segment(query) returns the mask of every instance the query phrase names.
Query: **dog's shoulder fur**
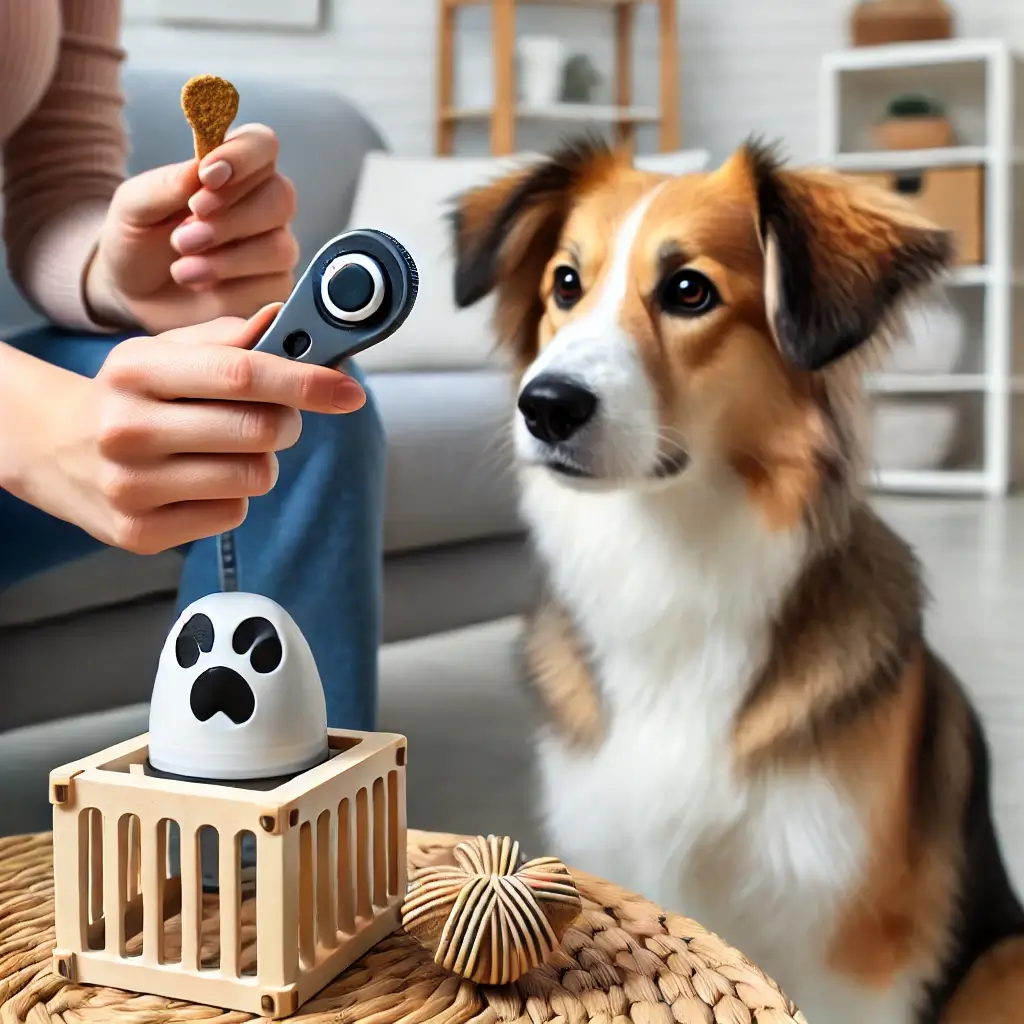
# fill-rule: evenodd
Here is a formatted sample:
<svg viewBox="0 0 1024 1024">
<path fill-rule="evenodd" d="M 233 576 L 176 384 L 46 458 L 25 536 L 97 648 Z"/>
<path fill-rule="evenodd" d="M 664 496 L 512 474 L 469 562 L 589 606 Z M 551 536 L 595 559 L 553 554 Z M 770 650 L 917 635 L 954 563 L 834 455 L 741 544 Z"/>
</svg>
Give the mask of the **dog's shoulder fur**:
<svg viewBox="0 0 1024 1024">
<path fill-rule="evenodd" d="M 924 586 L 914 553 L 866 504 L 860 484 L 865 454 L 860 358 L 881 339 L 901 303 L 949 262 L 949 240 L 897 204 L 828 175 L 784 170 L 768 149 L 750 145 L 703 187 L 701 205 L 748 206 L 759 250 L 738 230 L 732 260 L 763 279 L 764 305 L 727 333 L 702 342 L 701 362 L 655 331 L 642 355 L 663 409 L 703 400 L 687 383 L 699 379 L 727 408 L 737 373 L 762 374 L 748 394 L 763 394 L 765 413 L 736 398 L 735 415 L 715 423 L 723 458 L 694 464 L 678 487 L 589 491 L 568 487 L 546 468 L 522 467 L 522 506 L 549 585 L 546 599 L 532 621 L 525 646 L 529 676 L 548 714 L 538 745 L 547 829 L 558 853 L 578 866 L 627 884 L 720 932 L 773 974 L 811 1019 L 837 1024 L 918 1024 L 1002 1023 L 999 1015 L 971 1016 L 985 984 L 995 978 L 1009 996 L 1024 987 L 1024 914 L 1007 878 L 991 821 L 987 750 L 979 722 L 958 682 L 923 639 Z M 457 216 L 458 297 L 466 303 L 496 289 L 499 334 L 525 372 L 553 331 L 540 289 L 546 266 L 580 197 L 602 192 L 604 218 L 619 174 L 622 194 L 656 194 L 606 150 L 576 146 L 539 167 L 470 194 Z M 769 351 L 743 346 L 759 331 Z"/>
</svg>

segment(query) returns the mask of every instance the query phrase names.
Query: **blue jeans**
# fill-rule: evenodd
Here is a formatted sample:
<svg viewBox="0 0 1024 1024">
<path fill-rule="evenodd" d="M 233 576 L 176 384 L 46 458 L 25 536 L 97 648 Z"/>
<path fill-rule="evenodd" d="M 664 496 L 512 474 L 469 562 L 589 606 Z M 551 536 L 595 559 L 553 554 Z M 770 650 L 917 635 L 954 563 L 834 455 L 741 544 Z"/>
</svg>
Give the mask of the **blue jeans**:
<svg viewBox="0 0 1024 1024">
<path fill-rule="evenodd" d="M 237 589 L 262 594 L 280 603 L 294 618 L 310 643 L 324 684 L 329 727 L 375 729 L 377 709 L 377 651 L 381 630 L 381 580 L 385 445 L 384 431 L 370 393 L 360 411 L 345 415 L 304 414 L 301 438 L 293 448 L 280 453 L 280 478 L 270 494 L 251 500 L 247 519 L 233 534 L 236 559 Z M 97 551 L 102 545 L 79 528 L 54 518 L 0 489 L 0 589 L 26 577 Z M 94 377 L 119 338 L 84 335 L 46 326 L 3 339 L 20 350 L 82 375 Z M 191 543 L 186 549 L 178 609 L 220 588 L 220 556 L 216 537 Z M 346 370 L 362 382 L 362 375 L 351 365 Z"/>
</svg>

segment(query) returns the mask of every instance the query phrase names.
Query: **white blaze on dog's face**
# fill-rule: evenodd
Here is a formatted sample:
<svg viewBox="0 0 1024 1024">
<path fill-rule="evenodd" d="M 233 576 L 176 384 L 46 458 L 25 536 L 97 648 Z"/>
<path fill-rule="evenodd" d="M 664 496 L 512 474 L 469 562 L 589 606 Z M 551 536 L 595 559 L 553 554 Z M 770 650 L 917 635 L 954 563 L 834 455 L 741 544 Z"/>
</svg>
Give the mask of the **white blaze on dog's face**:
<svg viewBox="0 0 1024 1024">
<path fill-rule="evenodd" d="M 571 486 L 666 488 L 724 472 L 745 482 L 772 522 L 783 526 L 803 513 L 838 442 L 818 371 L 872 339 L 902 293 L 933 276 L 948 256 L 948 242 L 899 204 L 833 176 L 782 170 L 765 151 L 746 146 L 715 173 L 672 178 L 640 172 L 602 147 L 580 146 L 462 197 L 456 220 L 456 300 L 465 306 L 493 289 L 497 298 L 496 324 L 502 341 L 516 352 L 521 374 L 514 428 L 519 461 L 543 468 Z"/>
<path fill-rule="evenodd" d="M 542 288 L 547 313 L 542 322 L 542 348 L 521 379 L 515 428 L 516 452 L 525 463 L 543 465 L 570 479 L 619 481 L 669 476 L 686 465 L 686 450 L 676 442 L 666 446 L 657 396 L 646 371 L 640 349 L 623 318 L 631 294 L 637 287 L 634 251 L 654 199 L 667 183 L 645 183 L 646 187 L 618 220 L 597 208 L 601 196 L 594 197 L 593 209 L 585 206 L 571 214 L 557 250 L 546 268 Z M 599 236 L 591 229 L 591 221 L 614 230 Z"/>
</svg>

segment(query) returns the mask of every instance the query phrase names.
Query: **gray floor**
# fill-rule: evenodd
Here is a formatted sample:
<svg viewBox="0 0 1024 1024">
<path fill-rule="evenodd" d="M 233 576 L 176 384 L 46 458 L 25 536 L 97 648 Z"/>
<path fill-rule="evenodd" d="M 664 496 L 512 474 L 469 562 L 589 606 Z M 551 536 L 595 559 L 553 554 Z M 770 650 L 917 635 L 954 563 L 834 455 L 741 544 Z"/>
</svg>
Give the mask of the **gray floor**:
<svg viewBox="0 0 1024 1024">
<path fill-rule="evenodd" d="M 530 709 L 517 682 L 514 650 L 519 631 L 517 622 L 501 622 L 481 628 L 390 647 L 383 654 L 382 725 L 410 735 L 409 807 L 412 826 L 458 831 L 507 833 L 537 850 L 537 832 L 530 814 L 529 741 Z M 928 618 L 931 641 L 966 683 L 986 723 L 993 751 L 996 816 L 1006 853 L 1019 888 L 1024 891 L 1024 561 L 1024 497 L 1005 502 L 922 499 L 884 499 L 877 504 L 885 516 L 918 547 L 935 598 Z"/>
<path fill-rule="evenodd" d="M 971 694 L 984 720 L 993 754 L 993 785 L 997 824 L 1008 863 L 1019 890 L 1024 894 L 1024 496 L 1005 502 L 890 500 L 879 502 L 880 509 L 895 526 L 918 547 L 934 597 L 927 622 L 931 644 L 952 665 Z"/>
</svg>

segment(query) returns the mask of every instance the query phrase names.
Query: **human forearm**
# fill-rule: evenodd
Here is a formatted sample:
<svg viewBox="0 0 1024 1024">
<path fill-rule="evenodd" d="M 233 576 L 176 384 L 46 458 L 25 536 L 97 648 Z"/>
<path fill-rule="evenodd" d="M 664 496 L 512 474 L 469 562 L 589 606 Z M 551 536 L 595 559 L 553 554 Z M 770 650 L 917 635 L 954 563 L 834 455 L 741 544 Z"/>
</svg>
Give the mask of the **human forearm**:
<svg viewBox="0 0 1024 1024">
<path fill-rule="evenodd" d="M 46 453 L 44 414 L 60 401 L 60 394 L 67 372 L 0 342 L 0 488 L 31 502 L 34 489 L 31 477 L 32 469 Z"/>
<path fill-rule="evenodd" d="M 31 116 L 7 140 L 3 148 L 4 236 L 12 275 L 26 296 L 52 319 L 69 326 L 98 327 L 85 302 L 83 279 L 109 202 L 125 174 L 126 143 L 121 118 L 120 66 L 123 55 L 119 47 L 120 7 L 118 0 L 61 0 L 62 31 L 56 71 L 50 87 Z"/>
</svg>

